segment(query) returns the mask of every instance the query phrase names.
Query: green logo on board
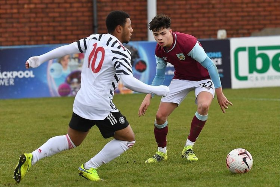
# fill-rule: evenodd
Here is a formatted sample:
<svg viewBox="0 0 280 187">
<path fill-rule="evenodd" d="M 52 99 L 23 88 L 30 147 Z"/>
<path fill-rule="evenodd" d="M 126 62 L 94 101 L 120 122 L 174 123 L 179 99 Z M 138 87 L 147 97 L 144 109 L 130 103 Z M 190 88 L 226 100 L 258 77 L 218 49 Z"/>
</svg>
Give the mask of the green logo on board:
<svg viewBox="0 0 280 187">
<path fill-rule="evenodd" d="M 234 52 L 234 61 L 235 71 L 234 73 L 236 78 L 241 81 L 245 81 L 248 80 L 248 76 L 241 76 L 239 73 L 239 66 L 242 61 L 239 57 L 239 53 L 246 52 L 248 53 L 249 72 L 247 73 L 251 74 L 255 72 L 261 74 L 266 73 L 269 69 L 271 65 L 276 72 L 280 72 L 280 46 L 259 46 L 257 47 L 241 47 L 237 48 Z M 269 55 L 265 52 L 269 51 L 273 51 L 272 50 L 279 53 L 275 53 L 273 57 L 270 59 Z M 261 59 L 261 66 L 257 67 L 257 59 Z"/>
</svg>

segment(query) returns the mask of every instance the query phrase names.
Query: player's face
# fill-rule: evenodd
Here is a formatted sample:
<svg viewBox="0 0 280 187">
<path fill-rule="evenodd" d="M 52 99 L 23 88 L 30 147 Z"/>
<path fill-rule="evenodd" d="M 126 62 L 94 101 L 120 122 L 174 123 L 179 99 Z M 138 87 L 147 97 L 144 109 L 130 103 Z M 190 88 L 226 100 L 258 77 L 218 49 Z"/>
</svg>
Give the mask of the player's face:
<svg viewBox="0 0 280 187">
<path fill-rule="evenodd" d="M 154 38 L 159 45 L 163 47 L 170 47 L 172 45 L 173 41 L 172 30 L 169 28 L 162 28 L 157 31 L 153 31 L 153 34 Z"/>
<path fill-rule="evenodd" d="M 131 21 L 130 18 L 126 18 L 126 22 L 123 28 L 122 37 L 122 43 L 128 43 L 130 41 L 133 30 L 131 25 Z"/>
</svg>

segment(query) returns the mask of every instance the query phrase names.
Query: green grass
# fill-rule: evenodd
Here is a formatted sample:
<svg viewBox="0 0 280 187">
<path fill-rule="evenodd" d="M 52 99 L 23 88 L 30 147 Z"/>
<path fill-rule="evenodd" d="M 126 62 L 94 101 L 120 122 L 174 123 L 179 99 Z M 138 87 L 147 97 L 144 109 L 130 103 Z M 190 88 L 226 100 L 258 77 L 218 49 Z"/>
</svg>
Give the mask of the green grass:
<svg viewBox="0 0 280 187">
<path fill-rule="evenodd" d="M 234 105 L 228 109 L 226 115 L 221 112 L 216 99 L 212 103 L 209 113 L 209 118 L 195 146 L 195 151 L 200 161 L 193 163 L 188 163 L 179 156 L 181 152 L 190 128 L 190 122 L 196 110 L 194 102 L 194 95 L 193 91 L 169 118 L 168 151 L 169 159 L 165 162 L 148 165 L 143 162 L 154 154 L 157 149 L 153 134 L 153 123 L 160 99 L 158 96 L 154 98 L 145 116 L 139 118 L 137 114 L 139 106 L 144 98 L 144 94 L 116 95 L 114 102 L 129 121 L 136 135 L 136 143 L 134 147 L 113 161 L 99 168 L 99 175 L 106 181 L 95 183 L 84 179 L 78 176 L 77 168 L 97 153 L 108 141 L 101 136 L 97 128 L 93 128 L 81 146 L 75 149 L 58 154 L 41 160 L 33 166 L 19 186 L 57 186 L 61 187 L 78 186 L 130 187 L 159 186 L 168 187 L 195 186 L 246 186 L 261 187 L 266 186 L 270 187 L 279 186 L 280 170 L 279 148 L 280 142 L 280 88 L 257 88 L 255 89 L 225 89 L 224 92 L 227 97 Z M 18 160 L 19 155 L 23 152 L 30 152 L 36 149 L 50 138 L 57 135 L 65 134 L 71 117 L 72 111 L 73 98 L 43 98 L 38 99 L 0 100 L 0 186 L 16 186 L 12 177 L 14 168 Z M 253 169 L 247 174 L 232 174 L 227 170 L 225 162 L 226 155 L 233 149 L 240 147 L 245 148 L 252 154 L 254 161 Z"/>
</svg>

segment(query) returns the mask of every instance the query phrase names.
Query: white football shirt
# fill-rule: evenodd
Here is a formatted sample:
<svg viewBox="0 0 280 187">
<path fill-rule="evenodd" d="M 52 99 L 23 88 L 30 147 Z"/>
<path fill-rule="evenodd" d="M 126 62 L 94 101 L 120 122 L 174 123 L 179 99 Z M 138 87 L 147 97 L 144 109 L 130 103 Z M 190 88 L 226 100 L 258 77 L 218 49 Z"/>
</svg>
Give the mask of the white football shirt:
<svg viewBox="0 0 280 187">
<path fill-rule="evenodd" d="M 129 50 L 125 48 L 117 38 L 110 34 L 94 34 L 86 38 L 80 40 L 75 43 L 80 52 L 85 54 L 84 59 L 81 76 L 81 87 L 76 96 L 73 106 L 73 112 L 86 119 L 95 120 L 103 120 L 109 115 L 110 111 L 119 111 L 112 102 L 115 90 L 118 85 L 118 82 L 121 74 L 127 75 L 132 74 L 131 59 L 131 55 Z"/>
</svg>

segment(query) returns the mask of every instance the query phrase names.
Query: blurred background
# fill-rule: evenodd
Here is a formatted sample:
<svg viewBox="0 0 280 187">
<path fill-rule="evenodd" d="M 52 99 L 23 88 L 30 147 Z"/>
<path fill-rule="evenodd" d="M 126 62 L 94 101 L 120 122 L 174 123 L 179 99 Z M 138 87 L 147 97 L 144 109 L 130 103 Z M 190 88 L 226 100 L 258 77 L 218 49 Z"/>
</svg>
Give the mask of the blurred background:
<svg viewBox="0 0 280 187">
<path fill-rule="evenodd" d="M 178 0 L 136 0 L 134 1 L 126 0 L 119 1 L 113 0 L 12 0 L 0 0 L 0 46 L 28 45 L 69 43 L 88 36 L 93 33 L 107 33 L 105 22 L 106 16 L 110 11 L 117 10 L 123 10 L 130 14 L 134 31 L 131 41 L 148 41 L 148 35 L 147 27 L 148 23 L 148 14 L 155 10 L 157 14 L 164 13 L 172 18 L 172 26 L 173 30 L 187 33 L 195 36 L 200 39 L 217 38 L 217 34 L 218 30 L 226 30 L 227 37 L 244 37 L 262 35 L 280 35 L 280 0 Z M 149 13 L 148 6 L 157 6 L 151 8 Z"/>
</svg>

